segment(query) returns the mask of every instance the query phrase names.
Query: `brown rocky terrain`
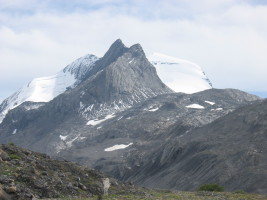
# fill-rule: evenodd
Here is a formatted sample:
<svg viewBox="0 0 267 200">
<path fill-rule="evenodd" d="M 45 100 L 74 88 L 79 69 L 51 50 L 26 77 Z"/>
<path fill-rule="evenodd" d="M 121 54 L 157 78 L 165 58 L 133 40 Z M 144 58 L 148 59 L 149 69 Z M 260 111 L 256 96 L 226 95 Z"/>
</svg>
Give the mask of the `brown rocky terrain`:
<svg viewBox="0 0 267 200">
<path fill-rule="evenodd" d="M 129 184 L 122 183 L 95 170 L 80 166 L 71 162 L 54 160 L 45 154 L 37 153 L 18 147 L 13 144 L 0 145 L 0 200 L 9 200 L 49 198 L 80 197 L 101 196 L 105 193 L 116 194 L 126 192 L 136 192 L 136 188 Z"/>
</svg>

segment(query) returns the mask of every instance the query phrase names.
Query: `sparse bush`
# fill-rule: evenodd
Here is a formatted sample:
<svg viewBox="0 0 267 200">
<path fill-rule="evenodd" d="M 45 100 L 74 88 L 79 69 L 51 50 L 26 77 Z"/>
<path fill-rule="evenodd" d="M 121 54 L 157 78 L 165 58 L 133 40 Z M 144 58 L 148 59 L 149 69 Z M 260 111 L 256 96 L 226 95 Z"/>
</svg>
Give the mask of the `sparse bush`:
<svg viewBox="0 0 267 200">
<path fill-rule="evenodd" d="M 205 185 L 201 185 L 198 189 L 198 191 L 207 191 L 222 192 L 224 191 L 224 187 L 217 184 L 203 184 Z"/>
<path fill-rule="evenodd" d="M 14 154 L 9 154 L 10 159 L 13 159 L 11 160 L 16 159 L 18 160 L 21 159 L 18 155 Z"/>
<path fill-rule="evenodd" d="M 15 145 L 13 142 L 9 142 L 8 145 L 12 146 L 16 146 Z"/>
<path fill-rule="evenodd" d="M 246 192 L 242 190 L 238 190 L 233 193 L 240 194 L 246 194 Z"/>
</svg>

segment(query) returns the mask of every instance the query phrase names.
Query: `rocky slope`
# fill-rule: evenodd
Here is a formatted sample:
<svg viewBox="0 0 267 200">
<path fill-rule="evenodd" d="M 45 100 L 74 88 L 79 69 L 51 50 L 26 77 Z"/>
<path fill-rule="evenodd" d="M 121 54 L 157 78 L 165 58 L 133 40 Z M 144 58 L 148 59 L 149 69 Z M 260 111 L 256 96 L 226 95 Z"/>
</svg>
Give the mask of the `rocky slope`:
<svg viewBox="0 0 267 200">
<path fill-rule="evenodd" d="M 26 149 L 20 148 L 14 145 L 10 144 L 8 145 L 0 145 L 0 199 L 12 199 L 16 200 L 21 199 L 21 200 L 32 199 L 47 198 L 80 197 L 101 196 L 104 194 L 131 193 L 133 194 L 138 191 L 134 186 L 122 183 L 99 172 L 67 161 L 60 161 L 51 159 L 48 155 L 33 152 Z"/>
<path fill-rule="evenodd" d="M 64 157 L 93 167 L 111 174 L 117 178 L 130 181 L 134 181 L 139 184 L 146 179 L 149 173 L 137 173 L 138 170 L 143 168 L 146 163 L 153 163 L 157 156 L 152 156 L 156 151 L 160 155 L 164 150 L 162 147 L 172 146 L 170 141 L 176 141 L 176 139 L 182 137 L 190 131 L 207 124 L 231 112 L 237 108 L 244 105 L 249 104 L 259 98 L 237 90 L 221 90 L 213 89 L 189 95 L 181 93 L 165 94 L 150 99 L 116 115 L 112 118 L 97 124 L 89 126 L 87 130 L 91 132 L 91 137 L 82 136 L 87 138 L 82 141 L 73 144 L 70 148 L 60 152 L 57 156 Z M 168 160 L 168 151 L 166 151 L 161 161 L 163 163 Z M 156 187 L 166 187 L 158 177 L 159 185 Z M 89 157 L 87 152 L 95 152 Z M 161 170 L 155 167 L 152 171 Z"/>
<path fill-rule="evenodd" d="M 156 151 L 150 152 L 139 166 L 134 167 L 134 173 L 130 173 L 130 177 L 124 178 L 139 184 L 154 187 L 159 187 L 186 190 L 195 190 L 200 184 L 211 183 L 217 183 L 223 185 L 227 191 L 243 190 L 247 192 L 258 193 L 267 193 L 267 153 L 267 101 L 263 100 L 240 108 L 204 126 L 190 130 L 185 135 L 180 135 L 181 130 L 180 126 L 174 127 L 174 129 L 165 134 L 178 136 L 165 140 L 162 144 Z M 128 162 L 133 162 L 133 159 Z"/>
</svg>

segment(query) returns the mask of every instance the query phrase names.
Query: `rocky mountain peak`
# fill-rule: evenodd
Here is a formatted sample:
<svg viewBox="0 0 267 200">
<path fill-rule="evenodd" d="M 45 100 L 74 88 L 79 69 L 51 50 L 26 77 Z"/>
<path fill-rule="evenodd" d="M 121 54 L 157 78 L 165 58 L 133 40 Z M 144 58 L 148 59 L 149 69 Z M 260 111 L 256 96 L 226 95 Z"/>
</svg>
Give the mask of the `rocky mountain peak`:
<svg viewBox="0 0 267 200">
<path fill-rule="evenodd" d="M 110 63 L 113 62 L 124 53 L 129 49 L 124 45 L 120 39 L 117 39 L 110 47 L 108 50 L 102 58 L 102 62 L 106 63 Z"/>
<path fill-rule="evenodd" d="M 141 45 L 139 44 L 135 44 L 133 45 L 129 48 L 129 52 L 130 52 L 136 56 L 146 57 L 145 56 L 145 54 Z"/>
</svg>

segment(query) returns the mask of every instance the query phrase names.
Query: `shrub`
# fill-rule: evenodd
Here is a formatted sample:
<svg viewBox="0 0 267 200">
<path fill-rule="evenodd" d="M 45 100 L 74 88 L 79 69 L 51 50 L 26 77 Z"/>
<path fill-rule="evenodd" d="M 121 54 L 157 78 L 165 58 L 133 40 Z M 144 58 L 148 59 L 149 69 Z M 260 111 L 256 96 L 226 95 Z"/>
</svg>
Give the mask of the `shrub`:
<svg viewBox="0 0 267 200">
<path fill-rule="evenodd" d="M 240 194 L 246 194 L 246 192 L 242 190 L 238 190 L 233 193 Z"/>
<path fill-rule="evenodd" d="M 219 192 L 223 192 L 224 190 L 223 186 L 221 186 L 217 184 L 203 184 L 205 185 L 201 185 L 198 189 L 198 191 L 212 191 Z"/>
<path fill-rule="evenodd" d="M 18 155 L 14 154 L 9 154 L 10 159 L 13 159 L 11 160 L 16 159 L 18 160 L 21 159 Z"/>
</svg>

